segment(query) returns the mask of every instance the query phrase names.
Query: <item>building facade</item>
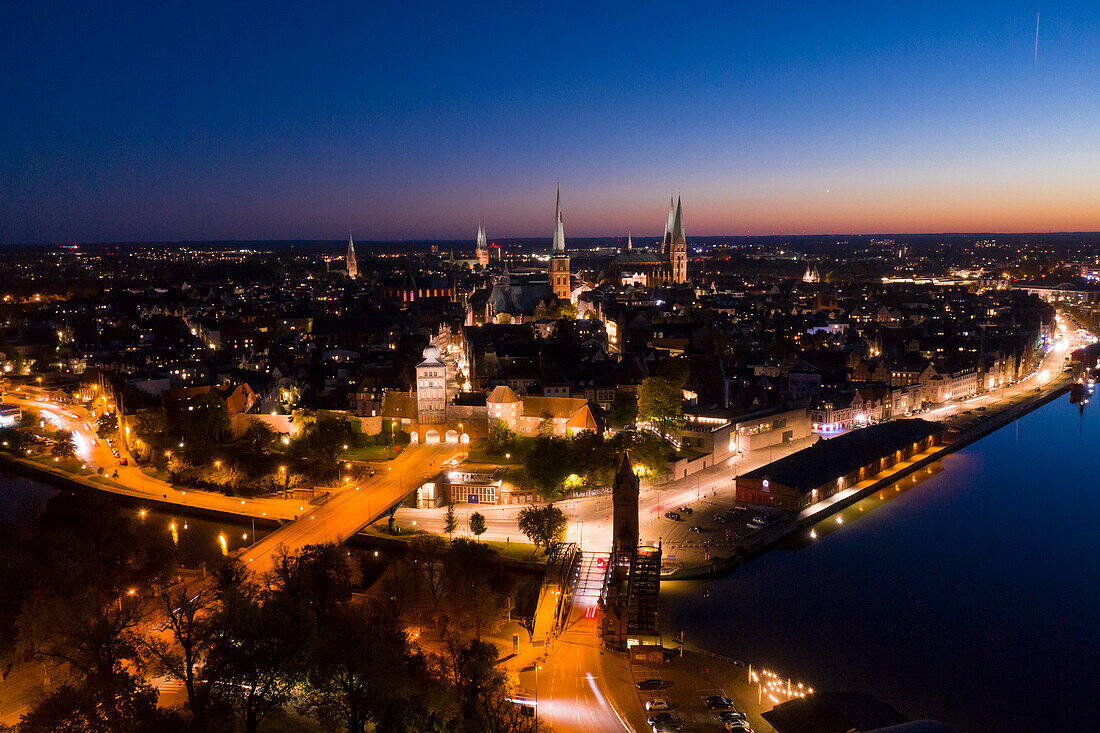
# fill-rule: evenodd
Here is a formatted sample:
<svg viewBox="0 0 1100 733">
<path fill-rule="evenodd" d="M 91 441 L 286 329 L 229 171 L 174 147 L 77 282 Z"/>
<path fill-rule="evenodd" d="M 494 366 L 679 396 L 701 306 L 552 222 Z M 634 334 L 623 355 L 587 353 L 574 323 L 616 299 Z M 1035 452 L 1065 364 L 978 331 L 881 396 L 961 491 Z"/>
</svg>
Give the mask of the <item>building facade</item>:
<svg viewBox="0 0 1100 733">
<path fill-rule="evenodd" d="M 446 365 L 441 361 L 439 349 L 434 346 L 429 346 L 423 350 L 423 360 L 415 367 L 417 388 L 416 393 L 417 419 L 420 424 L 440 424 L 445 422 L 446 400 Z"/>
</svg>

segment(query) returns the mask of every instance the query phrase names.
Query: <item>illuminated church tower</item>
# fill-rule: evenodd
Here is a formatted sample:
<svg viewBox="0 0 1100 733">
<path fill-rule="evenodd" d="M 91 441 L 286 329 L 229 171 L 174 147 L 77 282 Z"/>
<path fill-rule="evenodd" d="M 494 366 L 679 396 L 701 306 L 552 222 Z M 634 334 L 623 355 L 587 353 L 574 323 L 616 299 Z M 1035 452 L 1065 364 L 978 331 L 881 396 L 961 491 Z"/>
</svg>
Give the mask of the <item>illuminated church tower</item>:
<svg viewBox="0 0 1100 733">
<path fill-rule="evenodd" d="M 570 260 L 565 251 L 565 243 L 560 195 L 560 188 L 557 193 L 556 216 L 556 226 L 554 234 L 549 271 L 550 289 L 557 298 L 563 300 L 568 300 L 571 294 L 570 271 Z"/>
<path fill-rule="evenodd" d="M 683 220 L 682 205 L 678 196 L 670 234 L 669 251 L 670 263 L 673 283 L 681 284 L 687 282 L 687 251 Z"/>
<path fill-rule="evenodd" d="M 353 240 L 350 234 L 346 256 L 346 266 L 349 277 L 353 278 L 357 278 L 357 264 Z"/>
<path fill-rule="evenodd" d="M 479 223 L 478 227 L 476 249 L 476 255 L 478 263 L 482 268 L 487 268 L 489 261 L 489 253 L 486 234 L 483 225 Z"/>
</svg>

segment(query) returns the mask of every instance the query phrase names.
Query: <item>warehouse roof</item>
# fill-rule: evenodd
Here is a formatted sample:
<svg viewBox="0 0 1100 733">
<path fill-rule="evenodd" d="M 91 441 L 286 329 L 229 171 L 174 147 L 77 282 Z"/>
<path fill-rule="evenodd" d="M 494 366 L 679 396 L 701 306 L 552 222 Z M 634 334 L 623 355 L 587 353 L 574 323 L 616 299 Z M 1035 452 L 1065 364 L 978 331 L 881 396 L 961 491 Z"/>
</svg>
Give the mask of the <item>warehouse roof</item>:
<svg viewBox="0 0 1100 733">
<path fill-rule="evenodd" d="M 920 419 L 902 419 L 888 422 L 853 431 L 829 440 L 820 440 L 810 447 L 742 475 L 747 479 L 764 479 L 806 493 L 871 463 L 898 450 L 945 431 L 944 425 Z"/>
</svg>

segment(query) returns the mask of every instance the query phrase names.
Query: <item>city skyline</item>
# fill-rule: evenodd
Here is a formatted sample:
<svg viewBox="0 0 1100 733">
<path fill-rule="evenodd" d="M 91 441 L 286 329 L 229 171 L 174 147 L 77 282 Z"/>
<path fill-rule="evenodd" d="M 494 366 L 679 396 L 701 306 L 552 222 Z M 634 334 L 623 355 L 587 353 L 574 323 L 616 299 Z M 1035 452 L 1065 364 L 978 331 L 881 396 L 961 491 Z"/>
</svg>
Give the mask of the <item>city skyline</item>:
<svg viewBox="0 0 1100 733">
<path fill-rule="evenodd" d="M 1082 2 L 1051 10 L 1013 1 L 990 9 L 938 5 L 893 10 L 864 3 L 838 10 L 793 3 L 745 9 L 612 6 L 544 12 L 505 5 L 479 8 L 291 9 L 263 16 L 208 4 L 144 14 L 88 7 L 60 11 L 29 7 L 8 10 L 7 26 L 18 29 L 2 53 L 8 73 L 0 86 L 13 111 L 1 123 L 0 242 L 344 238 L 349 230 L 370 240 L 471 238 L 480 219 L 492 237 L 548 237 L 554 186 L 560 183 L 571 236 L 616 236 L 656 229 L 669 193 L 685 197 L 693 235 L 1062 231 L 1100 231 L 1099 150 L 1091 126 L 1100 98 L 1089 72 L 1100 62 L 1100 13 Z"/>
</svg>

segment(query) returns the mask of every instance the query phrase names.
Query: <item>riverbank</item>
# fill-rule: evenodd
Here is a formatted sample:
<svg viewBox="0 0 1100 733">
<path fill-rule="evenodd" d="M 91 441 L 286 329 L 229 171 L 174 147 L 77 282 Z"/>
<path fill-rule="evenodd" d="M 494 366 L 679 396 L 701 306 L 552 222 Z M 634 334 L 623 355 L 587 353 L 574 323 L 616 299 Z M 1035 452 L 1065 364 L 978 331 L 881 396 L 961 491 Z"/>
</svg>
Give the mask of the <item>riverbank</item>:
<svg viewBox="0 0 1100 733">
<path fill-rule="evenodd" d="M 1047 389 L 1027 400 L 1008 404 L 1002 409 L 991 412 L 983 419 L 978 419 L 959 431 L 950 443 L 931 449 L 898 464 L 856 486 L 796 514 L 789 515 L 750 535 L 733 547 L 733 554 L 722 557 L 711 557 L 703 562 L 681 566 L 671 572 L 662 574 L 662 580 L 687 580 L 719 576 L 732 571 L 743 562 L 757 557 L 783 544 L 790 543 L 802 532 L 906 476 L 923 469 L 1058 398 L 1069 391 L 1072 380 L 1060 374 Z"/>
</svg>

